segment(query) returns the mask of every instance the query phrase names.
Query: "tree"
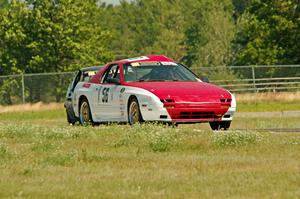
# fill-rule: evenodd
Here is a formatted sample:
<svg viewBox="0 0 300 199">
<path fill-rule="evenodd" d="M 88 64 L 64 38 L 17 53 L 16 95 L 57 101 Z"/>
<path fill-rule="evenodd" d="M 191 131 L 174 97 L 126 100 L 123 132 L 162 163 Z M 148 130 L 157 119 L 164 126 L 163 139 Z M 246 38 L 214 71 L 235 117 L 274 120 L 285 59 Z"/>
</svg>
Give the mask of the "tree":
<svg viewBox="0 0 300 199">
<path fill-rule="evenodd" d="M 106 48 L 110 39 L 110 32 L 104 31 L 100 25 L 98 16 L 101 12 L 101 8 L 97 6 L 96 1 L 92 0 L 83 1 L 79 0 L 61 0 L 57 1 L 49 0 L 26 0 L 28 1 L 15 0 L 10 3 L 8 8 L 0 11 L 0 67 L 2 67 L 5 74 L 33 73 L 67 71 L 72 71 L 78 68 L 88 65 L 96 65 L 104 63 L 111 59 L 112 55 Z M 35 81 L 27 89 L 31 98 L 31 102 L 40 100 L 39 91 L 45 90 L 45 85 Z M 64 94 L 58 86 L 53 91 L 57 96 L 58 101 Z M 37 95 L 33 95 L 33 90 L 36 90 Z M 59 79 L 54 81 L 61 81 Z"/>
<path fill-rule="evenodd" d="M 7 0 L 0 0 L 0 9 L 7 8 L 9 4 L 9 1 Z"/>
<path fill-rule="evenodd" d="M 232 74 L 225 68 L 214 70 L 211 69 L 207 70 L 202 67 L 225 66 L 231 62 L 232 58 L 232 54 L 231 43 L 234 38 L 235 28 L 233 18 L 232 19 L 233 7 L 230 0 L 221 2 L 217 1 L 211 1 L 201 0 L 197 4 L 189 5 L 186 9 L 192 9 L 189 13 L 193 15 L 188 17 L 192 19 L 186 31 L 186 41 L 188 49 L 186 56 L 184 60 L 188 65 L 192 66 L 193 70 L 202 75 L 206 75 L 213 79 L 218 78 L 227 74 L 228 78 Z M 195 1 L 189 1 L 192 3 Z"/>
<path fill-rule="evenodd" d="M 236 19 L 245 12 L 245 11 L 248 7 L 253 1 L 254 0 L 232 0 L 234 6 L 234 10 L 235 10 L 234 16 Z"/>
<path fill-rule="evenodd" d="M 253 2 L 239 20 L 238 25 L 238 30 L 235 41 L 236 57 L 235 64 L 245 65 L 254 64 L 260 64 L 264 65 L 273 64 L 295 64 L 300 63 L 300 46 L 299 42 L 300 36 L 300 2 L 296 0 L 279 1 L 273 0 L 262 1 L 258 0 Z"/>
<path fill-rule="evenodd" d="M 114 38 L 112 44 L 112 49 L 120 54 L 124 54 L 128 56 L 146 54 L 163 54 L 179 61 L 184 61 L 187 65 L 196 67 L 203 66 L 209 66 L 224 65 L 230 62 L 231 58 L 231 44 L 234 34 L 234 24 L 232 19 L 233 7 L 230 0 L 223 1 L 223 2 L 207 0 L 187 0 L 183 1 L 177 0 L 164 1 L 158 0 L 138 0 L 130 3 L 123 0 L 119 6 L 106 8 L 107 14 L 104 21 L 109 30 L 113 30 Z"/>
<path fill-rule="evenodd" d="M 2 12 L 0 26 L 1 57 L 2 62 L 0 64 L 6 68 L 6 72 L 14 73 L 23 72 L 28 73 L 58 71 L 69 71 L 87 65 L 92 65 L 105 62 L 112 56 L 107 50 L 107 43 L 110 35 L 107 31 L 103 31 L 98 21 L 99 9 L 93 0 L 84 1 L 76 0 L 62 0 L 58 1 L 46 0 L 29 0 L 27 1 L 13 1 L 7 10 Z M 9 68 L 13 70 L 8 71 Z"/>
</svg>

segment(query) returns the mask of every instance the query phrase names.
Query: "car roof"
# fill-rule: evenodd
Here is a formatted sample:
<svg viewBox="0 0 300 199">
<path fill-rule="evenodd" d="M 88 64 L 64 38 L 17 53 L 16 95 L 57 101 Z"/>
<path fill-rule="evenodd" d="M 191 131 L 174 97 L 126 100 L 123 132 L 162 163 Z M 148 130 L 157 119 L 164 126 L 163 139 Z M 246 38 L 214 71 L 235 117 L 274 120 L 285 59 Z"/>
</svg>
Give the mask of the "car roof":
<svg viewBox="0 0 300 199">
<path fill-rule="evenodd" d="M 79 70 L 83 72 L 92 71 L 96 71 L 101 69 L 105 66 L 89 66 L 91 67 L 86 67 Z"/>
<path fill-rule="evenodd" d="M 122 64 L 138 62 L 175 62 L 174 60 L 162 55 L 149 55 L 145 56 L 142 56 L 133 58 L 125 59 L 114 62 L 115 63 L 122 63 Z"/>
</svg>

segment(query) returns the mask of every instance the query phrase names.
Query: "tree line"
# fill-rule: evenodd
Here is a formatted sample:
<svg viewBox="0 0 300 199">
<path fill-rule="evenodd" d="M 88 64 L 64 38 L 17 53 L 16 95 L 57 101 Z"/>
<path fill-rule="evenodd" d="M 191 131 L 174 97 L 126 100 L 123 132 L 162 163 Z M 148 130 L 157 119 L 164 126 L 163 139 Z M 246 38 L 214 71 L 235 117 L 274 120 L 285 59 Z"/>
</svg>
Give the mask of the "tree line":
<svg viewBox="0 0 300 199">
<path fill-rule="evenodd" d="M 120 58 L 152 54 L 162 54 L 172 58 L 194 69 L 216 66 L 242 65 L 300 64 L 300 21 L 300 0 L 287 0 L 283 1 L 273 0 L 137 0 L 129 2 L 122 0 L 119 5 L 110 5 L 97 0 L 0 0 L 0 75 L 5 75 L 25 73 L 34 73 L 72 71 L 81 67 L 102 64 Z M 269 70 L 270 75 L 277 72 Z M 222 76 L 225 71 L 221 71 Z"/>
<path fill-rule="evenodd" d="M 271 0 L 176 0 L 149 0 L 121 1 L 120 5 L 112 6 L 96 0 L 10 0 L 0 0 L 0 60 L 1 74 L 35 73 L 39 72 L 68 71 L 87 65 L 101 64 L 121 56 L 127 57 L 154 53 L 163 54 L 194 68 L 225 65 L 274 64 L 295 64 L 300 63 L 300 6 L 299 0 L 287 0 L 283 1 Z"/>
</svg>

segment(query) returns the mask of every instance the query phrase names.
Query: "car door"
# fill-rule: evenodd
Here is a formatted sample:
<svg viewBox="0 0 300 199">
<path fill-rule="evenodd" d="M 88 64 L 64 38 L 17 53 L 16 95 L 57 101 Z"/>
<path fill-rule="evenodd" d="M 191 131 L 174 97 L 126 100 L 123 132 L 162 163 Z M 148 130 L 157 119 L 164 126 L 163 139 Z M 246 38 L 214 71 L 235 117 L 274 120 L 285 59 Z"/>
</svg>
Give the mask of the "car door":
<svg viewBox="0 0 300 199">
<path fill-rule="evenodd" d="M 104 121 L 102 122 L 113 121 L 120 121 L 120 105 L 118 95 L 121 86 L 116 83 L 112 83 L 111 80 L 113 79 L 120 82 L 120 73 L 119 66 L 118 64 L 114 64 L 110 66 L 109 66 L 106 71 L 102 75 L 100 80 L 100 84 L 97 84 L 93 94 L 93 102 L 95 109 L 95 117 L 96 115 L 98 121 Z"/>
<path fill-rule="evenodd" d="M 74 111 L 73 106 L 76 106 L 75 96 L 74 94 L 74 90 L 76 86 L 80 80 L 82 72 L 80 70 L 76 72 L 73 79 L 68 88 L 67 93 L 66 100 L 69 106 L 72 107 L 72 111 Z"/>
</svg>

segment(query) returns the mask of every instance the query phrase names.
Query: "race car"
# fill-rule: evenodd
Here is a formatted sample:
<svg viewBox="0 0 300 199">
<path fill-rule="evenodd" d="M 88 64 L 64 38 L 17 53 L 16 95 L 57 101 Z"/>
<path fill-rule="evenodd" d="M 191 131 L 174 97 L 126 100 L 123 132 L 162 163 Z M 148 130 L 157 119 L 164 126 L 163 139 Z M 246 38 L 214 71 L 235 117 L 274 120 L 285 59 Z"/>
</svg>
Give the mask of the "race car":
<svg viewBox="0 0 300 199">
<path fill-rule="evenodd" d="M 97 123 L 116 122 L 134 124 L 146 121 L 168 123 L 172 124 L 189 123 L 201 123 L 208 122 L 213 130 L 227 130 L 230 126 L 234 114 L 236 110 L 236 100 L 233 94 L 226 90 L 215 85 L 201 81 L 195 74 L 182 64 L 178 63 L 171 59 L 160 55 L 149 55 L 140 57 L 122 60 L 110 63 L 102 68 L 87 82 L 78 82 L 74 88 L 74 93 L 71 97 L 72 105 L 72 110 L 74 110 L 74 117 L 79 118 L 79 122 L 83 125 Z"/>
<path fill-rule="evenodd" d="M 74 90 L 76 86 L 79 82 L 86 82 L 90 81 L 91 77 L 95 75 L 103 66 L 91 66 L 93 67 L 89 67 L 83 68 L 75 72 L 74 77 L 68 88 L 66 96 L 66 100 L 64 104 L 64 106 L 66 110 L 67 119 L 68 123 L 72 124 L 73 126 L 78 120 L 79 122 L 79 118 L 75 116 L 74 109 L 72 105 L 72 101 L 74 93 Z"/>
</svg>

